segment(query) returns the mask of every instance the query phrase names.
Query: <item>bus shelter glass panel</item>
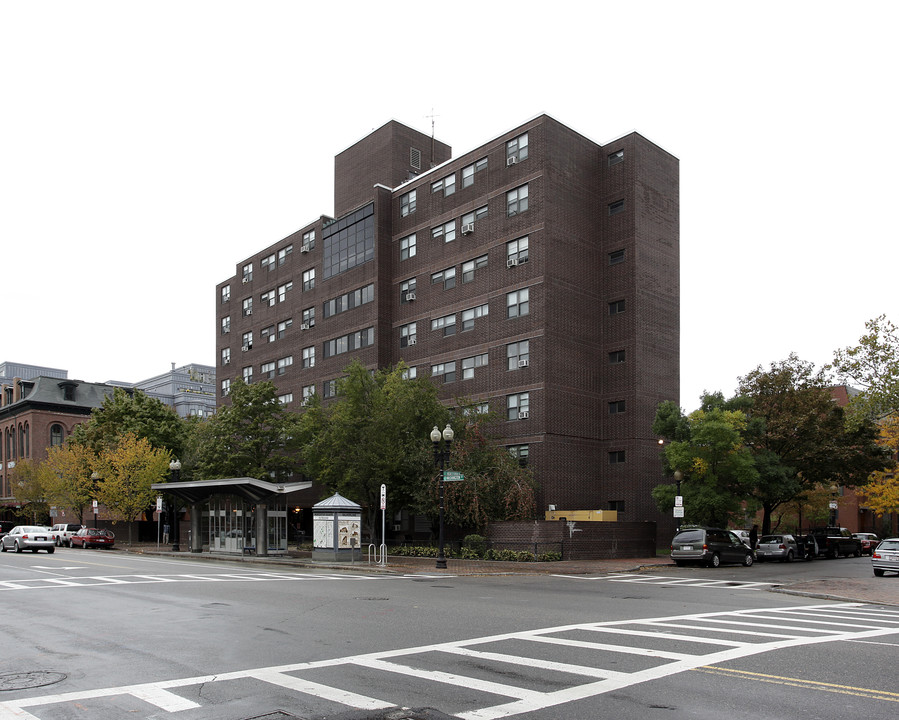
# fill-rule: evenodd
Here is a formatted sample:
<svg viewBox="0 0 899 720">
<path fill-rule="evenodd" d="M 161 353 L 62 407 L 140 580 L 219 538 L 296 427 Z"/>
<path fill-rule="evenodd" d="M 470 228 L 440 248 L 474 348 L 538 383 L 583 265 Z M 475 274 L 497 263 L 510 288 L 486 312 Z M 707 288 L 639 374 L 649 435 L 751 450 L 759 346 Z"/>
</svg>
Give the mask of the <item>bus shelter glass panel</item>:
<svg viewBox="0 0 899 720">
<path fill-rule="evenodd" d="M 286 501 L 275 501 L 269 506 L 267 516 L 267 547 L 270 552 L 286 552 L 288 539 L 287 516 L 287 512 Z"/>
<path fill-rule="evenodd" d="M 238 497 L 230 496 L 218 496 L 211 499 L 209 503 L 209 547 L 212 552 L 242 553 L 246 547 L 255 547 L 256 543 L 255 520 L 255 507 Z"/>
</svg>

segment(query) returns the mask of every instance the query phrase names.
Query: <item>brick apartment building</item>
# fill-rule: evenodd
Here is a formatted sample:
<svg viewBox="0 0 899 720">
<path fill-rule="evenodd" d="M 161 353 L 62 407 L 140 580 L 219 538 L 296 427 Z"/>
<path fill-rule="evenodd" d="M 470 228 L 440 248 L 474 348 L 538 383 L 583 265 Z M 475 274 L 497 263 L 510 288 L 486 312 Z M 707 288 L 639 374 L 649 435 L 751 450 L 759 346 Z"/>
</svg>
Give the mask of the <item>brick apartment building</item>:
<svg viewBox="0 0 899 720">
<path fill-rule="evenodd" d="M 540 485 L 538 509 L 617 509 L 621 520 L 661 522 L 660 533 L 673 525 L 656 510 L 649 491 L 663 480 L 657 440 L 650 430 L 658 402 L 679 399 L 679 160 L 635 132 L 602 146 L 543 114 L 453 160 L 450 146 L 396 122 L 389 122 L 335 157 L 335 217 L 320 217 L 288 237 L 239 262 L 234 275 L 216 288 L 218 403 L 226 403 L 231 378 L 274 381 L 284 404 L 299 411 L 307 395 L 333 396 L 335 380 L 354 358 L 373 369 L 404 361 L 415 375 L 432 376 L 445 403 L 464 396 L 502 415 L 501 441 L 534 471 Z"/>
</svg>

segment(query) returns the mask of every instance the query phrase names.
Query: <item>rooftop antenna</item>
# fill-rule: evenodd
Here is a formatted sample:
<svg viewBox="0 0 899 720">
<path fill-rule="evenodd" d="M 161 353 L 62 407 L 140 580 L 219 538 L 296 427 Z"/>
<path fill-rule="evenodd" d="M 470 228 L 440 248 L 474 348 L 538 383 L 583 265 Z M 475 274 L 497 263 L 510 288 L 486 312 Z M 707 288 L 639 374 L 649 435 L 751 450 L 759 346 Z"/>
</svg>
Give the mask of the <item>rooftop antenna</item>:
<svg viewBox="0 0 899 720">
<path fill-rule="evenodd" d="M 431 122 L 432 131 L 431 138 L 431 153 L 430 164 L 433 168 L 435 164 L 434 160 L 435 152 L 435 118 L 439 116 L 434 114 L 434 109 L 432 106 L 431 114 L 424 117 L 430 118 Z"/>
</svg>

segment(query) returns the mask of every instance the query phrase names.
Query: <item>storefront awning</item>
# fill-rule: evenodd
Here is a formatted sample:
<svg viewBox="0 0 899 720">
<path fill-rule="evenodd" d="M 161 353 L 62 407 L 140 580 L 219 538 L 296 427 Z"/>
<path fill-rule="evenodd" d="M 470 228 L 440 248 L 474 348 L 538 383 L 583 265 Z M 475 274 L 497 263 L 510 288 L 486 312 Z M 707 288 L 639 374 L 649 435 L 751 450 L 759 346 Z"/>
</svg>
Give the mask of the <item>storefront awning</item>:
<svg viewBox="0 0 899 720">
<path fill-rule="evenodd" d="M 214 495 L 233 495 L 238 496 L 250 502 L 262 502 L 274 496 L 285 495 L 310 488 L 311 482 L 278 483 L 246 477 L 186 482 L 156 483 L 151 486 L 156 491 L 172 494 L 190 503 L 197 503 L 206 500 Z"/>
</svg>

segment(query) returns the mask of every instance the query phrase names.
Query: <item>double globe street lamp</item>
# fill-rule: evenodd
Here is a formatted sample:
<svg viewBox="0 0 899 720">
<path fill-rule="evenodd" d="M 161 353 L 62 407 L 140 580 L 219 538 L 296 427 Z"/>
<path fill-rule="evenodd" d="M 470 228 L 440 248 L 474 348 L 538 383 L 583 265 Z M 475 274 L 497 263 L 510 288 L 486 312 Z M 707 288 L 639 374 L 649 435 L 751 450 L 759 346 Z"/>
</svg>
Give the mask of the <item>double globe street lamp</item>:
<svg viewBox="0 0 899 720">
<path fill-rule="evenodd" d="M 439 531 L 438 554 L 436 565 L 436 569 L 447 569 L 447 564 L 445 555 L 444 534 L 444 472 L 445 466 L 449 459 L 451 446 L 454 436 L 451 426 L 447 424 L 442 434 L 436 425 L 430 433 L 430 438 L 433 444 L 434 459 L 435 467 L 440 468 L 439 489 Z M 441 448 L 441 438 L 443 443 Z"/>
</svg>

